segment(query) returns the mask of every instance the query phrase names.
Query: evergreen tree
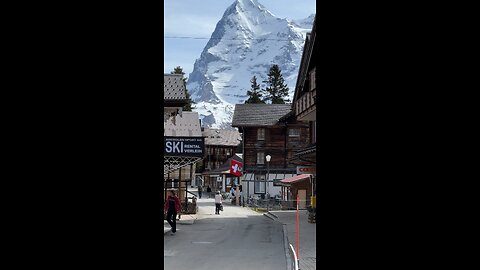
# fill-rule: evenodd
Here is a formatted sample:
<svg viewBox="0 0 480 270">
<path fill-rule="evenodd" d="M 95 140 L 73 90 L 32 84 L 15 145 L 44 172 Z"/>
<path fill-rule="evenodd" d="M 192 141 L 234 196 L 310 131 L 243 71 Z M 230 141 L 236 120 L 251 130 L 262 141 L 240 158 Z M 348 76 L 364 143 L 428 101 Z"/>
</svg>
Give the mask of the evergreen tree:
<svg viewBox="0 0 480 270">
<path fill-rule="evenodd" d="M 186 90 L 186 98 L 188 103 L 183 107 L 183 111 L 192 111 L 195 107 L 191 105 L 195 104 L 196 103 L 192 100 L 190 95 L 186 87 L 186 82 L 187 78 L 183 78 L 184 85 Z M 180 74 L 184 75 L 183 69 L 179 66 L 178 66 L 173 69 L 175 70 L 170 73 L 172 74 Z"/>
<path fill-rule="evenodd" d="M 252 76 L 254 77 L 250 80 L 251 84 L 251 89 L 247 91 L 247 95 L 250 97 L 245 101 L 245 104 L 260 103 L 266 104 L 265 103 L 262 99 L 263 94 L 259 91 L 260 89 L 260 87 L 257 82 L 256 76 Z"/>
<path fill-rule="evenodd" d="M 288 91 L 289 89 L 285 83 L 282 74 L 277 64 L 273 64 L 269 71 L 267 80 L 262 82 L 267 83 L 267 87 L 263 90 L 266 92 L 266 96 L 263 101 L 271 101 L 271 104 L 284 104 L 290 100 L 286 99 L 288 95 Z"/>
</svg>

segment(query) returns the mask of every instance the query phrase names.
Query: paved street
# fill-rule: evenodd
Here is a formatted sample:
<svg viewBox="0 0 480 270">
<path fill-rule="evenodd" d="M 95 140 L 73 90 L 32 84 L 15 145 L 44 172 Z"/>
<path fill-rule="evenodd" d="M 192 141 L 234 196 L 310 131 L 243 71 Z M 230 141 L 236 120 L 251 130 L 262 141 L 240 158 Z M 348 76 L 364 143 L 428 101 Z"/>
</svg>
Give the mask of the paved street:
<svg viewBox="0 0 480 270">
<path fill-rule="evenodd" d="M 194 224 L 177 224 L 177 234 L 173 235 L 166 233 L 164 237 L 164 269 L 190 269 L 201 270 L 224 269 L 249 269 L 278 270 L 287 269 L 282 224 L 274 221 L 245 207 L 233 206 L 225 203 L 223 212 L 219 215 L 215 215 L 214 200 L 203 197 L 197 201 L 199 208 Z"/>
<path fill-rule="evenodd" d="M 308 212 L 305 210 L 300 210 L 299 213 L 299 258 L 300 256 L 299 265 L 300 270 L 316 270 L 316 223 L 308 223 Z M 277 217 L 280 222 L 287 225 L 288 239 L 295 249 L 296 247 L 296 211 L 269 211 Z"/>
</svg>

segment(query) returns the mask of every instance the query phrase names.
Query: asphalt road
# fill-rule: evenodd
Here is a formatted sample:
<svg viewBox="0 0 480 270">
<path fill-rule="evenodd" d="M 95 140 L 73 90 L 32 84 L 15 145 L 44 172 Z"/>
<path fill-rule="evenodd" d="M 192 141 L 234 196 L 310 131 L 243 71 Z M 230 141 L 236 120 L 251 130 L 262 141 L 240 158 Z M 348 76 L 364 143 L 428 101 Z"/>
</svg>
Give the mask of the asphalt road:
<svg viewBox="0 0 480 270">
<path fill-rule="evenodd" d="M 199 208 L 197 219 L 193 225 L 178 225 L 176 234 L 172 236 L 168 232 L 164 237 L 164 269 L 189 270 L 222 270 L 248 269 L 279 270 L 287 269 L 286 262 L 282 225 L 260 214 L 243 207 L 224 205 L 224 211 L 219 215 L 215 215 L 213 199 L 202 199 L 198 200 Z"/>
</svg>

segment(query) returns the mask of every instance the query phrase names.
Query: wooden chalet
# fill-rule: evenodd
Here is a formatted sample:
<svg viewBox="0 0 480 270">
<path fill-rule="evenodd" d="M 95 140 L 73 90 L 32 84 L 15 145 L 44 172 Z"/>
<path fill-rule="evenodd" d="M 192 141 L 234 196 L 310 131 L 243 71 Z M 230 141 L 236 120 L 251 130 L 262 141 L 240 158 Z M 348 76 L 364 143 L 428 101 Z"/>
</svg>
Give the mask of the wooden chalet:
<svg viewBox="0 0 480 270">
<path fill-rule="evenodd" d="M 316 148 L 317 126 L 316 115 L 316 84 L 317 80 L 316 67 L 316 59 L 319 55 L 319 43 L 316 37 L 316 19 L 315 17 L 312 31 L 308 33 L 306 38 L 294 95 L 292 106 L 292 111 L 297 121 L 304 123 L 309 126 L 309 132 L 307 144 L 295 150 L 289 158 L 289 164 L 294 164 L 298 169 L 298 174 L 303 175 L 288 179 L 283 180 L 281 184 L 294 194 L 307 185 L 311 186 L 313 196 L 316 194 L 316 184 L 317 180 L 316 167 L 316 157 L 317 153 Z M 315 205 L 315 197 L 313 197 L 310 202 Z"/>
<path fill-rule="evenodd" d="M 239 146 L 241 142 L 241 135 L 237 130 L 215 129 L 203 128 L 202 134 L 205 139 L 205 156 L 203 160 L 203 168 L 201 173 L 203 180 L 203 187 L 210 186 L 215 191 L 219 190 L 225 192 L 229 190 L 230 184 L 229 177 L 230 179 L 229 172 L 225 173 L 226 170 L 229 171 L 229 164 L 225 165 L 228 160 L 229 162 L 232 157 L 242 159 L 239 157 L 235 157 L 235 154 L 239 152 Z"/>
<path fill-rule="evenodd" d="M 254 195 L 264 198 L 267 194 L 271 197 L 279 196 L 285 200 L 292 200 L 292 197 L 287 197 L 289 193 L 281 193 L 281 187 L 278 185 L 280 180 L 296 175 L 296 168 L 294 164 L 290 164 L 288 160 L 293 157 L 295 150 L 306 147 L 310 139 L 310 134 L 308 124 L 297 121 L 293 112 L 290 104 L 236 104 L 232 122 L 232 127 L 238 127 L 243 137 L 243 157 L 244 161 L 243 194 L 246 197 Z M 269 163 L 266 159 L 267 154 L 272 157 Z M 305 198 L 310 194 L 304 193 Z"/>
<path fill-rule="evenodd" d="M 199 117 L 197 112 L 183 112 L 182 107 L 187 104 L 186 93 L 186 89 L 183 80 L 183 75 L 179 74 L 164 74 L 164 86 L 163 90 L 164 98 L 164 136 L 173 137 L 202 137 Z M 187 186 L 193 179 L 195 168 L 195 163 L 203 158 L 199 157 L 177 156 L 169 156 L 164 154 L 164 189 L 162 193 L 165 199 L 167 190 L 176 190 L 183 204 L 187 204 L 188 200 L 188 195 Z"/>
</svg>

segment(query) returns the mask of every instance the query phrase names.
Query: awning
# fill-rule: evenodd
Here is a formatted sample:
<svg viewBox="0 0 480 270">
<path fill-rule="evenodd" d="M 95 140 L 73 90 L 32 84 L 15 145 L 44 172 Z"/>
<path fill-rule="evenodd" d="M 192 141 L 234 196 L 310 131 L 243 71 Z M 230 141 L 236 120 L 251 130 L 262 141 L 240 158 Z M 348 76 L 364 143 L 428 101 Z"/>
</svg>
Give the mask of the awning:
<svg viewBox="0 0 480 270">
<path fill-rule="evenodd" d="M 311 176 L 311 174 L 301 174 L 299 175 L 287 178 L 284 179 L 279 181 L 281 184 L 288 185 L 298 182 L 302 181 L 309 180 Z"/>
</svg>

